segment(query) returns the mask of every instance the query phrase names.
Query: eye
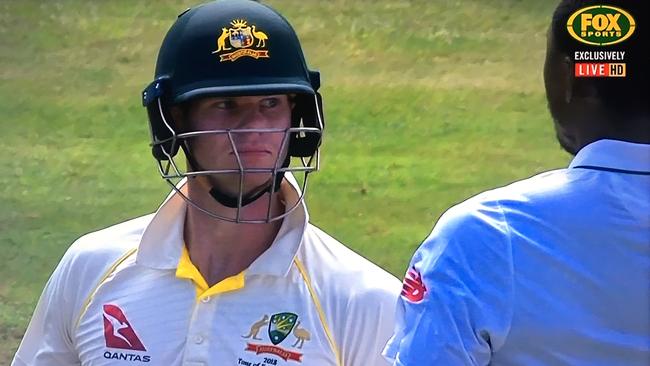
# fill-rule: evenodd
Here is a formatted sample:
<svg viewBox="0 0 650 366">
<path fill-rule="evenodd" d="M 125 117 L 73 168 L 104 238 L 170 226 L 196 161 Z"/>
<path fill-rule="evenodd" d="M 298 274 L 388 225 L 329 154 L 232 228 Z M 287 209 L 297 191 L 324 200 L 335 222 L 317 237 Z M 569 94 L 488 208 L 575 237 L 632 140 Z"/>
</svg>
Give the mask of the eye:
<svg viewBox="0 0 650 366">
<path fill-rule="evenodd" d="M 273 108 L 279 105 L 281 103 L 280 102 L 279 98 L 275 97 L 268 97 L 270 98 L 265 98 L 260 102 L 263 107 L 268 108 Z"/>
<path fill-rule="evenodd" d="M 215 108 L 222 110 L 231 110 L 236 108 L 236 104 L 234 100 L 226 99 L 222 100 L 219 100 L 214 102 L 212 106 Z"/>
</svg>

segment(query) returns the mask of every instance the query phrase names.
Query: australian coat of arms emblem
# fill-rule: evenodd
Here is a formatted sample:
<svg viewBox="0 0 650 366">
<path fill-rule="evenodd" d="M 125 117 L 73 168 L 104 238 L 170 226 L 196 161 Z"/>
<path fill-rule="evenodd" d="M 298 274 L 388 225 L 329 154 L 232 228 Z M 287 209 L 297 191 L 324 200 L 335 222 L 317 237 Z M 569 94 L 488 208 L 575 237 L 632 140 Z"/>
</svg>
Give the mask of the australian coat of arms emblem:
<svg viewBox="0 0 650 366">
<path fill-rule="evenodd" d="M 242 19 L 237 19 L 230 22 L 231 28 L 227 28 L 223 27 L 221 34 L 217 40 L 217 49 L 211 53 L 220 55 L 220 62 L 233 61 L 233 62 L 242 57 L 251 57 L 255 59 L 264 58 L 269 58 L 269 54 L 266 48 L 266 44 L 268 37 L 263 31 L 257 30 L 255 25 L 248 25 L 247 21 Z"/>
</svg>

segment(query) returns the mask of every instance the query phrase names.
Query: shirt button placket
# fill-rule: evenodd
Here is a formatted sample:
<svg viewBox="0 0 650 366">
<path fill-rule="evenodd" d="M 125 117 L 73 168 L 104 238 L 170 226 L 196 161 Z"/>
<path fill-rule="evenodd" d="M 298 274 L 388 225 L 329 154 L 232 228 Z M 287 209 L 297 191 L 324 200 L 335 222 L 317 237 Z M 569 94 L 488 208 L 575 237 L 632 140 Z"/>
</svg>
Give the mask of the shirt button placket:
<svg viewBox="0 0 650 366">
<path fill-rule="evenodd" d="M 188 330 L 187 338 L 183 360 L 183 365 L 206 365 L 210 364 L 210 332 L 214 317 L 216 300 L 208 296 L 201 299 L 195 302 Z"/>
</svg>

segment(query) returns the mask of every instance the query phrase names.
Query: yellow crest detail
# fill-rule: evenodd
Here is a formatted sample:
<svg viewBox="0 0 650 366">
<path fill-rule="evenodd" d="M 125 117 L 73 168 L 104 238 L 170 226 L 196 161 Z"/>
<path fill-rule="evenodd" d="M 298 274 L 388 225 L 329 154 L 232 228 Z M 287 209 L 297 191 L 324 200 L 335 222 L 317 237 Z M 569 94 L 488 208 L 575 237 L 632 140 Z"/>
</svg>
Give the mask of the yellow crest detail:
<svg viewBox="0 0 650 366">
<path fill-rule="evenodd" d="M 217 49 L 212 52 L 212 54 L 219 54 L 220 58 L 220 62 L 231 61 L 233 62 L 242 57 L 251 57 L 255 59 L 264 58 L 269 58 L 269 52 L 266 48 L 266 42 L 269 38 L 263 31 L 257 30 L 255 25 L 248 25 L 247 21 L 243 19 L 235 19 L 230 22 L 231 28 L 222 27 L 221 32 L 217 39 Z"/>
<path fill-rule="evenodd" d="M 230 24 L 234 27 L 232 28 L 245 28 L 247 24 L 247 23 L 245 20 L 241 19 L 232 20 Z"/>
</svg>

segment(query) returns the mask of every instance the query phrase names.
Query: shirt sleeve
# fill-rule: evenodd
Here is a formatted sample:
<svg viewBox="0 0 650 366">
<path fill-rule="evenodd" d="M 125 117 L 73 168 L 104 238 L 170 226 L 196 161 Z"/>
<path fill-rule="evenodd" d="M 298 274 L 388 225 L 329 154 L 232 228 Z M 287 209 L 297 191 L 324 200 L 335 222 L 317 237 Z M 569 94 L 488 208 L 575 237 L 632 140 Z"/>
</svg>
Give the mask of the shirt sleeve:
<svg viewBox="0 0 650 366">
<path fill-rule="evenodd" d="M 81 365 L 73 346 L 71 328 L 73 313 L 71 300 L 72 295 L 69 291 L 69 280 L 70 273 L 69 269 L 72 255 L 70 249 L 58 265 L 49 279 L 42 293 L 25 334 L 12 362 L 12 366 L 46 366 L 58 366 Z"/>
<path fill-rule="evenodd" d="M 363 293 L 357 294 L 351 301 L 346 323 L 347 324 L 342 344 L 342 357 L 344 366 L 364 366 L 368 365 L 381 366 L 390 364 L 382 355 L 382 349 L 392 334 L 394 326 L 395 307 L 400 288 L 399 280 L 391 276 L 384 276 L 386 281 L 379 287 L 366 289 Z"/>
<path fill-rule="evenodd" d="M 410 263 L 396 311 L 396 322 L 395 333 L 384 350 L 384 356 L 395 365 L 489 365 L 492 353 L 502 346 L 509 332 L 513 309 L 513 270 L 509 228 L 501 205 L 497 202 L 468 201 L 451 209 L 442 216 L 430 235 L 417 250 Z"/>
</svg>

